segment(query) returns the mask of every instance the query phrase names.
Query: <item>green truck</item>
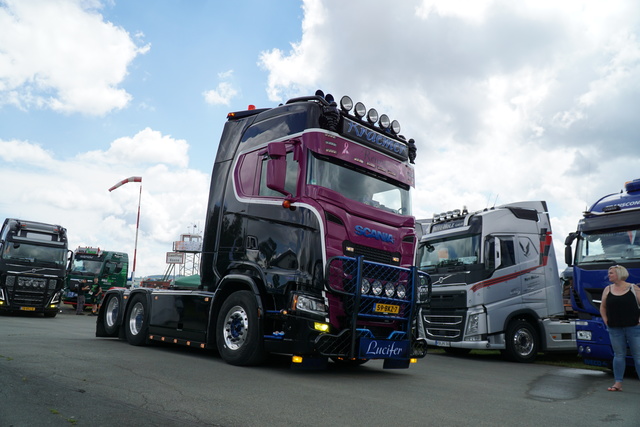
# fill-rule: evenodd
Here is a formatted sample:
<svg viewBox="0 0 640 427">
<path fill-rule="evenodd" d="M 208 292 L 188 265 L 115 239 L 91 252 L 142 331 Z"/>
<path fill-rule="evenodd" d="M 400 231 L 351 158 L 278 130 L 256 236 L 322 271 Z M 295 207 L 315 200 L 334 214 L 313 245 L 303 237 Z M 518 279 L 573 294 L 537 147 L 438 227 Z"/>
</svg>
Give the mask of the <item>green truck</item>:
<svg viewBox="0 0 640 427">
<path fill-rule="evenodd" d="M 78 247 L 72 256 L 67 276 L 63 302 L 76 308 L 77 300 L 77 292 L 79 285 L 85 281 L 91 285 L 95 277 L 98 277 L 98 282 L 103 291 L 116 287 L 126 287 L 128 274 L 128 254 L 123 252 L 103 251 L 99 248 L 87 247 Z M 85 292 L 85 307 L 91 306 L 95 301 L 95 295 Z"/>
</svg>

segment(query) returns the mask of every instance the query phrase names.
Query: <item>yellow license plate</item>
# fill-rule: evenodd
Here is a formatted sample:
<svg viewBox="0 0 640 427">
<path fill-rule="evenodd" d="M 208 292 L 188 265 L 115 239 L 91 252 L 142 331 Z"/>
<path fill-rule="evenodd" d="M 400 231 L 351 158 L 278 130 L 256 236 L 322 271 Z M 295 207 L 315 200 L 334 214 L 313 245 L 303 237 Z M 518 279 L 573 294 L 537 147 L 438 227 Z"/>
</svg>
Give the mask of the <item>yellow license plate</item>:
<svg viewBox="0 0 640 427">
<path fill-rule="evenodd" d="M 375 306 L 374 311 L 377 312 L 394 314 L 398 314 L 399 312 L 400 306 L 398 305 L 376 303 Z"/>
<path fill-rule="evenodd" d="M 34 307 L 20 307 L 20 310 L 25 311 L 34 311 L 37 309 Z"/>
</svg>

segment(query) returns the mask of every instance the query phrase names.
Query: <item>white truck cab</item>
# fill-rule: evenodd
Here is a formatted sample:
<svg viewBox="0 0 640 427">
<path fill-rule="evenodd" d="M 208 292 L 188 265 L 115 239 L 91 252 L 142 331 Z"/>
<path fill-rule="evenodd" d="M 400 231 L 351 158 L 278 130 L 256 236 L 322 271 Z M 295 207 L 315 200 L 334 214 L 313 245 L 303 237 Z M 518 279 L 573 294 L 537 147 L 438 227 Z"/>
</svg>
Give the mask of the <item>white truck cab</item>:
<svg viewBox="0 0 640 427">
<path fill-rule="evenodd" d="M 473 349 L 500 349 L 508 359 L 520 362 L 532 362 L 539 351 L 576 351 L 575 324 L 565 316 L 562 292 L 562 286 L 552 243 L 551 226 L 545 201 L 529 201 L 509 204 L 470 213 L 466 209 L 435 215 L 432 220 L 420 221 L 423 231 L 417 256 L 417 267 L 429 274 L 433 281 L 432 301 L 429 308 L 423 311 L 422 319 L 428 344 L 444 348 L 450 353 L 467 353 Z"/>
</svg>

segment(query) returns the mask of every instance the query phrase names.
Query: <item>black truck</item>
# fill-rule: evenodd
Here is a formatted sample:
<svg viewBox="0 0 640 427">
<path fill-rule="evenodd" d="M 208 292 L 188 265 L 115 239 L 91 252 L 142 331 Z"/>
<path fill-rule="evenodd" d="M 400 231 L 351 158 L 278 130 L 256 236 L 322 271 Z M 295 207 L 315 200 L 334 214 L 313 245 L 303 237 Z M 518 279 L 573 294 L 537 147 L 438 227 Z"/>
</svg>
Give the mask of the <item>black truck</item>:
<svg viewBox="0 0 640 427">
<path fill-rule="evenodd" d="M 54 317 L 58 314 L 62 290 L 64 286 L 68 254 L 67 232 L 65 228 L 55 225 L 18 219 L 8 218 L 4 222 L 0 231 L 0 312 L 32 312 L 43 313 L 45 317 Z"/>
<path fill-rule="evenodd" d="M 415 220 L 411 213 L 410 188 L 414 186 L 415 143 L 399 135 L 399 123 L 343 96 L 339 107 L 332 96 L 319 92 L 312 96 L 296 98 L 275 108 L 249 109 L 228 114 L 213 168 L 200 267 L 200 287 L 180 289 L 179 280 L 173 289 L 115 289 L 106 293 L 97 321 L 97 337 L 118 337 L 138 346 L 155 340 L 201 348 L 216 348 L 227 363 L 238 365 L 259 364 L 268 353 L 291 354 L 293 366 L 325 366 L 329 358 L 336 363 L 359 365 L 371 359 L 384 359 L 384 368 L 405 368 L 426 354 L 427 347 L 421 331 L 419 311 L 430 299 L 430 278 L 413 267 L 417 243 Z"/>
</svg>

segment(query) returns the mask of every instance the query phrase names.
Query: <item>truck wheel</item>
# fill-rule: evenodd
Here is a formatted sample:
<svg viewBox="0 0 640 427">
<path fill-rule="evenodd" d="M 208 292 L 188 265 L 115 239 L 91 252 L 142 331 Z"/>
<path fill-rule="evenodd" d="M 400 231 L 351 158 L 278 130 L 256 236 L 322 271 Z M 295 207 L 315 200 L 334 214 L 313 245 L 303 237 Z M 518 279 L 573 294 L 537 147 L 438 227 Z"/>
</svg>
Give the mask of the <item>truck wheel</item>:
<svg viewBox="0 0 640 427">
<path fill-rule="evenodd" d="M 258 307 L 254 293 L 247 291 L 239 291 L 232 294 L 224 301 L 218 316 L 216 330 L 216 342 L 218 350 L 223 360 L 232 365 L 254 365 L 260 363 L 265 357 L 264 345 L 258 312 Z"/>
<path fill-rule="evenodd" d="M 119 323 L 119 315 L 121 307 L 120 300 L 117 295 L 110 295 L 107 300 L 104 304 L 102 311 L 104 330 L 107 336 L 113 337 L 118 335 Z"/>
<path fill-rule="evenodd" d="M 143 345 L 147 343 L 148 317 L 148 305 L 145 295 L 137 294 L 132 299 L 129 304 L 125 318 L 125 336 L 128 342 L 132 345 Z"/>
<path fill-rule="evenodd" d="M 533 326 L 528 322 L 524 320 L 515 320 L 509 325 L 505 339 L 506 343 L 505 357 L 509 360 L 522 363 L 530 363 L 535 360 L 539 347 L 539 341 L 537 332 Z"/>
</svg>

